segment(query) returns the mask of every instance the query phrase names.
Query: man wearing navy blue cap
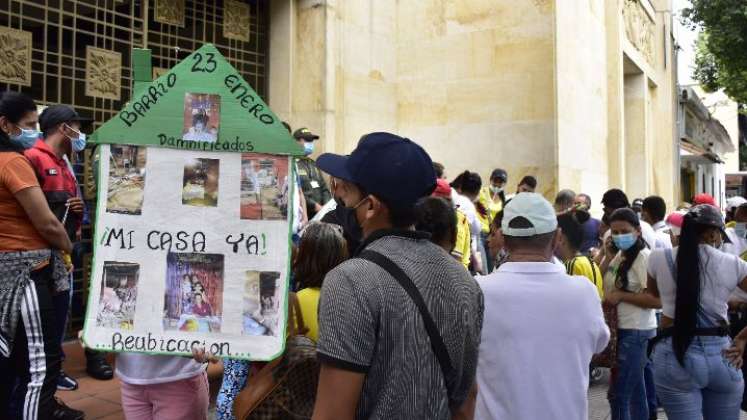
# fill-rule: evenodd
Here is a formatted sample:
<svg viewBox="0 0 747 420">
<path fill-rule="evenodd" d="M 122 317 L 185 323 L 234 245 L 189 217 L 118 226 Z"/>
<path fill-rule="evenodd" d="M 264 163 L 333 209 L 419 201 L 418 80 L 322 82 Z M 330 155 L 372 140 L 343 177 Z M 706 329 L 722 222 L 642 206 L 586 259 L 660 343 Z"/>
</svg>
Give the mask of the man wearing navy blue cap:
<svg viewBox="0 0 747 420">
<path fill-rule="evenodd" d="M 317 159 L 318 168 L 350 185 L 341 199 L 351 209 L 365 237 L 354 257 L 326 275 L 320 298 L 318 356 L 322 364 L 314 416 L 318 420 L 343 418 L 432 419 L 449 419 L 453 413 L 469 411 L 468 396 L 475 392 L 474 381 L 483 314 L 482 292 L 467 271 L 445 251 L 428 240 L 428 235 L 414 230 L 414 206 L 418 199 L 429 195 L 435 187 L 436 178 L 430 157 L 421 147 L 409 140 L 389 133 L 372 133 L 363 137 L 354 151 L 348 156 L 325 154 Z"/>
</svg>

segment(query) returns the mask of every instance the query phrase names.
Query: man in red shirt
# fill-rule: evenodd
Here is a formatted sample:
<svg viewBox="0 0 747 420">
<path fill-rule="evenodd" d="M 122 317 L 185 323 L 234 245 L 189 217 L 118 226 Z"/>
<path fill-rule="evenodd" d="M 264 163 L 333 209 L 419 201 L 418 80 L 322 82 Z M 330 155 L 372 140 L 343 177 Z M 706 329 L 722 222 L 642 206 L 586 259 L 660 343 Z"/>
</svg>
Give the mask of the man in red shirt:
<svg viewBox="0 0 747 420">
<path fill-rule="evenodd" d="M 82 151 L 85 147 L 85 134 L 81 133 L 81 124 L 91 121 L 81 117 L 72 107 L 64 105 L 53 105 L 44 110 L 38 119 L 43 138 L 24 153 L 34 168 L 42 190 L 52 211 L 63 224 L 72 242 L 80 242 L 80 229 L 84 213 L 84 204 L 77 181 L 72 169 L 70 158 L 75 153 Z M 114 371 L 101 354 L 86 350 L 87 372 L 93 377 L 99 379 L 111 379 Z M 70 304 L 70 295 L 55 296 L 55 303 L 58 313 L 60 341 L 63 339 L 68 309 Z M 58 382 L 58 390 L 77 390 L 78 384 L 74 379 L 61 372 Z"/>
</svg>

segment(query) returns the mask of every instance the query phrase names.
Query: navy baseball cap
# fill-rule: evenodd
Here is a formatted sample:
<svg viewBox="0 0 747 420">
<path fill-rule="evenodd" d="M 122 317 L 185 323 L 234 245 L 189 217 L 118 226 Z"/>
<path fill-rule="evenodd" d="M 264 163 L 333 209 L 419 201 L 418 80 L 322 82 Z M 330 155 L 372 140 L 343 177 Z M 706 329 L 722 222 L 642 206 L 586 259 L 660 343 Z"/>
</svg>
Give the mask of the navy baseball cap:
<svg viewBox="0 0 747 420">
<path fill-rule="evenodd" d="M 93 120 L 82 117 L 71 107 L 66 105 L 52 105 L 43 110 L 39 118 L 39 124 L 42 132 L 45 132 L 61 123 L 79 122 L 83 124 L 89 123 Z"/>
<path fill-rule="evenodd" d="M 404 208 L 412 206 L 421 198 L 430 195 L 436 187 L 436 175 L 434 171 L 431 158 L 423 148 L 410 140 L 390 133 L 376 132 L 362 136 L 356 148 L 349 156 L 326 153 L 319 156 L 316 163 L 320 169 L 334 177 L 354 183 L 369 193 L 381 198 L 387 205 L 397 208 Z"/>
</svg>

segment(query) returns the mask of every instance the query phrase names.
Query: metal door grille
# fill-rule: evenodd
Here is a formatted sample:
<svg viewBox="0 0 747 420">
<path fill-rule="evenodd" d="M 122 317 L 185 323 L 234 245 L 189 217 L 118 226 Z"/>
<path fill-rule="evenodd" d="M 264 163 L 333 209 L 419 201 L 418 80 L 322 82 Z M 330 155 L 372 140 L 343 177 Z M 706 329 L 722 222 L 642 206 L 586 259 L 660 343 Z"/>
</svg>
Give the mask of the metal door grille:
<svg viewBox="0 0 747 420">
<path fill-rule="evenodd" d="M 11 90 L 22 91 L 32 96 L 40 105 L 65 104 L 73 106 L 81 115 L 93 119 L 95 128 L 116 115 L 131 95 L 131 48 L 141 48 L 146 44 L 152 51 L 153 67 L 169 68 L 205 43 L 213 43 L 266 101 L 267 88 L 268 0 L 244 0 L 250 7 L 250 34 L 248 42 L 226 39 L 223 35 L 223 0 L 185 0 L 185 27 L 158 23 L 154 19 L 155 0 L 0 0 L 0 27 L 32 32 L 31 86 L 0 82 L 0 91 Z M 79 163 L 75 165 L 76 174 L 84 188 L 90 214 L 89 221 L 83 228 L 83 254 L 74 275 L 75 281 L 72 310 L 68 332 L 69 337 L 82 326 L 87 298 L 88 274 L 90 270 L 92 228 L 95 216 L 95 187 L 92 181 L 92 160 L 90 150 L 80 155 Z M 86 50 L 88 46 L 121 53 L 121 83 L 120 100 L 97 98 L 86 95 Z"/>
</svg>

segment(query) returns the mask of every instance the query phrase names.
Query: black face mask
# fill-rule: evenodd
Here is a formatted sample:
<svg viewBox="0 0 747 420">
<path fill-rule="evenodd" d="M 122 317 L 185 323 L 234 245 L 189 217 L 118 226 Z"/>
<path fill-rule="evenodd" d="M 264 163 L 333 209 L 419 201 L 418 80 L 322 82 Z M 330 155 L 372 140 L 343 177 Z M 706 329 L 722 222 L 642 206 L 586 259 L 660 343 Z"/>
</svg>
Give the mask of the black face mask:
<svg viewBox="0 0 747 420">
<path fill-rule="evenodd" d="M 349 248 L 351 250 L 357 249 L 362 237 L 362 231 L 355 214 L 355 209 L 346 207 L 344 202 L 339 198 L 335 197 L 334 199 L 338 205 L 333 212 L 336 223 L 343 227 L 343 231 L 345 238 L 348 242 Z"/>
</svg>

